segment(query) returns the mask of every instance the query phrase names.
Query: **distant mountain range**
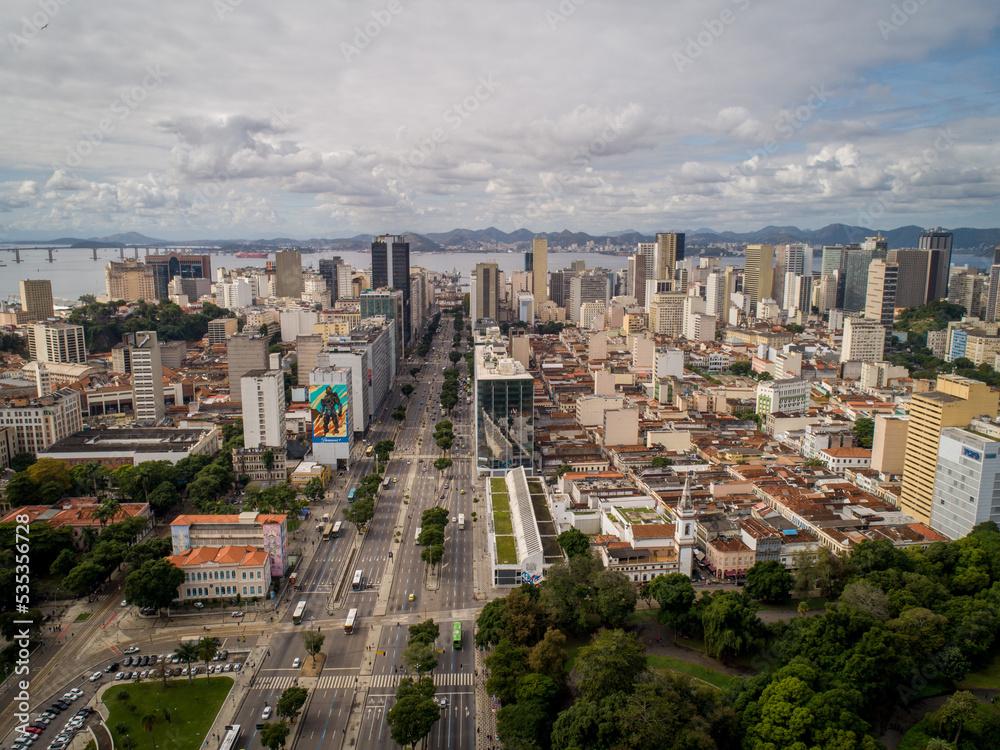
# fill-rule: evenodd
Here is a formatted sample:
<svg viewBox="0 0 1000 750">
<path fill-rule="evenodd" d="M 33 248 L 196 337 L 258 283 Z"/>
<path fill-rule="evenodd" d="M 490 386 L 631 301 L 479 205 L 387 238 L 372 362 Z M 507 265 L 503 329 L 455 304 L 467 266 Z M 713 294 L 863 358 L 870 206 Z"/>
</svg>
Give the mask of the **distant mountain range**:
<svg viewBox="0 0 1000 750">
<path fill-rule="evenodd" d="M 656 240 L 654 236 L 631 230 L 623 230 L 601 235 L 592 235 L 582 232 L 536 233 L 524 228 L 508 233 L 493 227 L 479 230 L 457 229 L 442 233 L 403 233 L 414 252 L 475 252 L 497 244 L 520 245 L 527 249 L 534 237 L 548 238 L 550 248 L 561 249 L 592 243 L 598 247 L 608 245 L 619 248 Z M 805 230 L 792 226 L 768 226 L 753 232 L 718 232 L 705 227 L 686 233 L 686 247 L 703 249 L 729 244 L 760 244 L 807 243 L 817 246 L 860 242 L 879 233 L 887 239 L 890 248 L 916 247 L 923 228 L 911 225 L 888 230 L 880 230 L 840 224 L 832 224 L 817 230 Z M 56 244 L 78 247 L 163 246 L 179 247 L 194 246 L 220 247 L 230 251 L 300 247 L 347 251 L 369 249 L 374 235 L 362 234 L 345 238 L 321 238 L 299 239 L 290 238 L 183 241 L 179 242 L 148 237 L 135 231 L 98 238 L 79 238 L 65 237 L 47 241 L 14 241 L 14 244 Z M 969 254 L 988 254 L 1000 243 L 1000 229 L 952 228 L 954 251 Z"/>
</svg>

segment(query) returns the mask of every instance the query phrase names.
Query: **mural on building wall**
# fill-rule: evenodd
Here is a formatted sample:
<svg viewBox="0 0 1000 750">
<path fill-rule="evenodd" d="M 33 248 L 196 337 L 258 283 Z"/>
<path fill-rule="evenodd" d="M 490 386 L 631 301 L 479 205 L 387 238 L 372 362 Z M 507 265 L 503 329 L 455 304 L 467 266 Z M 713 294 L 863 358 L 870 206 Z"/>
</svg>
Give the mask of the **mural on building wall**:
<svg viewBox="0 0 1000 750">
<path fill-rule="evenodd" d="M 310 386 L 310 404 L 312 419 L 314 443 L 349 443 L 349 397 L 346 384 Z"/>
</svg>

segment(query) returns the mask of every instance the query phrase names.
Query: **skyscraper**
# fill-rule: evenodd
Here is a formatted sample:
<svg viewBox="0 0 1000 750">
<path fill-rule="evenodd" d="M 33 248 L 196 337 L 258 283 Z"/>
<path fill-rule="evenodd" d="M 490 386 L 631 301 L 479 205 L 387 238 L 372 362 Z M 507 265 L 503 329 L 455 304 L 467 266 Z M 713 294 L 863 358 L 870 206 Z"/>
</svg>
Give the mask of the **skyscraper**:
<svg viewBox="0 0 1000 750">
<path fill-rule="evenodd" d="M 227 342 L 228 371 L 231 402 L 242 402 L 241 379 L 247 372 L 263 369 L 268 369 L 268 346 L 267 339 L 259 335 L 253 335 L 244 333 L 232 335 Z"/>
<path fill-rule="evenodd" d="M 850 247 L 845 249 L 844 258 L 844 293 L 842 305 L 845 310 L 856 312 L 865 309 L 868 285 L 868 279 L 869 267 L 873 259 L 886 257 L 884 255 L 857 247 Z"/>
<path fill-rule="evenodd" d="M 284 452 L 285 434 L 285 397 L 283 372 L 279 370 L 259 370 L 250 370 L 241 377 L 242 407 L 244 434 L 244 448 L 270 447 L 280 447 Z"/>
<path fill-rule="evenodd" d="M 298 299 L 302 297 L 303 287 L 301 253 L 295 250 L 281 251 L 275 253 L 276 283 L 276 296 L 285 297 Z"/>
<path fill-rule="evenodd" d="M 776 247 L 775 256 L 776 260 L 773 281 L 773 297 L 779 304 L 783 304 L 785 284 L 785 275 L 790 272 L 800 276 L 805 270 L 805 246 L 801 244 L 781 244 Z"/>
<path fill-rule="evenodd" d="M 973 418 L 985 415 L 992 419 L 997 415 L 998 395 L 986 384 L 956 375 L 943 374 L 938 376 L 936 390 L 926 393 L 916 393 L 911 397 L 909 423 L 906 446 L 900 503 L 901 509 L 925 523 L 930 523 L 940 438 L 943 427 L 967 427 Z"/>
<path fill-rule="evenodd" d="M 948 295 L 949 272 L 951 261 L 953 236 L 951 232 L 937 228 L 932 228 L 920 234 L 918 244 L 919 249 L 931 251 L 934 256 L 929 266 L 928 281 L 928 301 L 945 299 Z"/>
<path fill-rule="evenodd" d="M 871 262 L 869 270 L 865 310 L 865 319 L 880 323 L 886 330 L 887 344 L 890 337 L 894 319 L 894 310 L 896 306 L 896 293 L 899 267 L 882 259 L 876 259 Z"/>
<path fill-rule="evenodd" d="M 988 283 L 986 307 L 986 322 L 995 322 L 1000 315 L 1000 263 L 995 262 L 990 270 Z"/>
<path fill-rule="evenodd" d="M 21 306 L 29 315 L 31 320 L 38 320 L 43 321 L 54 316 L 54 306 L 51 285 L 51 281 L 46 279 L 40 280 L 22 279 L 20 283 L 20 292 Z"/>
<path fill-rule="evenodd" d="M 667 232 L 669 233 L 657 233 L 656 241 L 655 278 L 668 279 L 675 279 L 675 269 L 677 262 L 684 259 L 685 245 L 685 233 Z"/>
<path fill-rule="evenodd" d="M 319 273 L 325 280 L 331 295 L 331 304 L 339 298 L 340 285 L 338 277 L 338 269 L 343 263 L 341 256 L 336 256 L 332 258 L 321 258 L 319 261 Z"/>
<path fill-rule="evenodd" d="M 86 364 L 87 354 L 83 326 L 59 322 L 44 321 L 30 326 L 28 330 L 29 358 L 41 362 L 70 363 Z"/>
<path fill-rule="evenodd" d="M 403 338 L 400 343 L 404 345 L 409 341 L 411 326 L 411 311 L 409 243 L 404 241 L 404 236 L 383 235 L 376 238 L 371 247 L 372 255 L 372 288 L 376 290 L 381 289 L 389 289 L 401 291 L 403 295 L 403 319 L 402 332 Z"/>
<path fill-rule="evenodd" d="M 887 262 L 898 265 L 898 280 L 896 302 L 897 307 L 905 308 L 922 306 L 928 302 L 928 271 L 931 259 L 929 251 L 910 248 L 889 250 L 886 257 Z"/>
<path fill-rule="evenodd" d="M 746 249 L 746 260 L 743 291 L 749 300 L 751 316 L 755 315 L 759 301 L 772 297 L 774 245 L 749 245 Z"/>
<path fill-rule="evenodd" d="M 163 254 L 146 255 L 145 260 L 146 266 L 153 269 L 153 274 L 157 299 L 167 299 L 169 282 L 176 278 L 187 279 L 211 279 L 211 257 L 207 255 L 200 255 L 172 252 Z"/>
<path fill-rule="evenodd" d="M 126 334 L 126 344 L 129 348 L 133 391 L 133 410 L 137 422 L 155 423 L 162 419 L 165 413 L 163 379 L 160 350 L 156 331 L 140 331 Z"/>
<path fill-rule="evenodd" d="M 532 254 L 533 258 L 533 289 L 535 301 L 535 310 L 540 309 L 542 304 L 549 299 L 548 290 L 547 247 L 547 239 L 541 238 L 534 238 Z"/>
<path fill-rule="evenodd" d="M 486 318 L 498 320 L 499 316 L 499 273 L 498 264 L 493 262 L 477 263 L 475 270 L 475 298 L 471 301 L 474 306 L 473 313 L 474 320 Z"/>
</svg>

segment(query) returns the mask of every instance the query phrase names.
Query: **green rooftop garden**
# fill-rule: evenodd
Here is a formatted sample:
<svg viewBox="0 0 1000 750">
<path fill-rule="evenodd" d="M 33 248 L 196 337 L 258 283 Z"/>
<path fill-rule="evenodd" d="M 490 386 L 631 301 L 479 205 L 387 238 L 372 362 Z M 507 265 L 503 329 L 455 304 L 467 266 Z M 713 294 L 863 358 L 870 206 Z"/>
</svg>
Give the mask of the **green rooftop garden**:
<svg viewBox="0 0 1000 750">
<path fill-rule="evenodd" d="M 510 506 L 508 494 L 494 494 L 492 497 L 493 506 L 495 511 L 509 511 Z"/>
<path fill-rule="evenodd" d="M 496 536 L 496 543 L 497 561 L 501 564 L 517 564 L 516 548 L 513 536 Z"/>
<path fill-rule="evenodd" d="M 505 494 L 506 490 L 506 486 L 505 482 L 503 478 L 493 478 L 489 481 L 491 482 L 491 488 L 494 493 L 500 492 Z"/>
<path fill-rule="evenodd" d="M 495 534 L 500 535 L 512 535 L 513 531 L 511 519 L 509 511 L 495 511 L 494 514 Z"/>
</svg>

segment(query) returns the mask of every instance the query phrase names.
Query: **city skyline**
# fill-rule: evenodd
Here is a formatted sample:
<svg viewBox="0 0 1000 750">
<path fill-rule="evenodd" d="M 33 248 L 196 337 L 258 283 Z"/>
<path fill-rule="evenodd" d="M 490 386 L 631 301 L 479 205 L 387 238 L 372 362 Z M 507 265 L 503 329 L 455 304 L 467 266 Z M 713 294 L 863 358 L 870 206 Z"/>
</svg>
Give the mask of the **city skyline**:
<svg viewBox="0 0 1000 750">
<path fill-rule="evenodd" d="M 700 4 L 515 3 L 467 8 L 393 0 L 356 6 L 332 4 L 306 13 L 224 0 L 213 4 L 178 2 L 157 10 L 151 35 L 152 5 L 112 3 L 98 7 L 20 2 L 0 10 L 4 38 L 2 76 L 5 157 L 0 172 L 0 238 L 138 231 L 187 239 L 233 236 L 351 236 L 366 228 L 404 226 L 418 233 L 444 226 L 532 227 L 539 232 L 586 225 L 596 232 L 721 225 L 739 231 L 772 223 L 811 226 L 834 222 L 867 226 L 991 226 L 998 192 L 995 85 L 999 9 L 984 0 L 963 4 L 960 14 L 943 4 L 841 4 L 836 11 L 784 2 L 760 6 L 739 0 L 712 9 Z"/>
</svg>

